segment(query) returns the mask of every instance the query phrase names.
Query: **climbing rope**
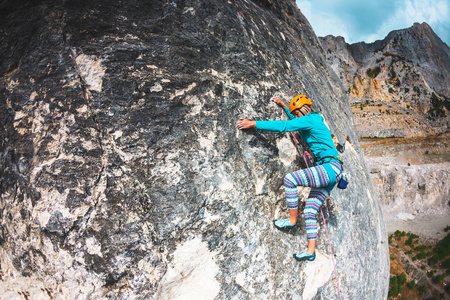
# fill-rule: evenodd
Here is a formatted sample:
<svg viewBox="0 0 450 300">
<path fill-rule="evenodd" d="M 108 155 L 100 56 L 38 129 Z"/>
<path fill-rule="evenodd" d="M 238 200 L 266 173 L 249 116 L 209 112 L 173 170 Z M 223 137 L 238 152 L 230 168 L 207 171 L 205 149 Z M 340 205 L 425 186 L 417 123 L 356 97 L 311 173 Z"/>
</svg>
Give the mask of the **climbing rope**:
<svg viewBox="0 0 450 300">
<path fill-rule="evenodd" d="M 339 284 L 337 274 L 334 258 L 334 254 L 333 254 L 331 242 L 329 236 L 328 230 L 326 224 L 325 218 L 323 213 L 322 206 L 320 209 L 326 231 L 327 236 L 330 248 L 330 251 L 332 259 L 335 276 L 337 288 L 338 299 L 340 300 Z M 310 167 L 308 161 L 309 160 L 311 164 L 313 161 L 311 154 L 308 151 L 304 150 L 303 154 L 303 158 L 308 169 Z M 290 133 L 293 139 L 297 145 L 301 145 L 300 144 L 291 131 Z M 326 296 L 321 289 L 320 291 L 323 295 L 324 294 L 327 299 L 331 299 L 327 297 Z"/>
</svg>

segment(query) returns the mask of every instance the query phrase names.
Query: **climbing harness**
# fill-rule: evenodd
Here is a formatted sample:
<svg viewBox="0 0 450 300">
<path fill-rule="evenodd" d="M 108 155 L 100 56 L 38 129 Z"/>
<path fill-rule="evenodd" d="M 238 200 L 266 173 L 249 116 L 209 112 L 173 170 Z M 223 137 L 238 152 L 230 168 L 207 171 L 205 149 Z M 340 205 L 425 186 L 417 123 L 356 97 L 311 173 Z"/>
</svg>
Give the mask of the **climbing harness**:
<svg viewBox="0 0 450 300">
<path fill-rule="evenodd" d="M 337 183 L 337 187 L 340 189 L 346 189 L 349 181 L 349 177 L 348 174 L 344 171 L 343 162 L 338 158 L 340 157 L 330 156 L 323 156 L 325 157 L 321 157 L 317 162 L 317 164 L 329 163 L 332 159 L 339 161 L 340 164 L 342 169 L 341 170 L 340 174 L 337 176 L 338 180 Z M 311 155 L 305 149 L 304 154 L 305 156 L 305 151 L 310 157 Z M 328 161 L 324 161 L 325 159 L 329 159 Z"/>
<path fill-rule="evenodd" d="M 326 231 L 327 236 L 330 248 L 330 251 L 332 259 L 334 270 L 337 288 L 338 299 L 340 300 L 339 283 L 334 259 L 334 255 L 332 249 L 331 243 L 325 219 L 323 212 L 322 207 L 320 209 Z M 304 150 L 303 154 L 303 158 L 305 163 L 308 169 L 310 165 L 307 160 L 309 160 L 312 166 L 312 157 L 310 153 L 308 151 Z M 290 133 L 291 135 L 297 145 L 300 146 L 300 144 L 291 131 Z M 322 291 L 321 289 L 321 293 L 323 293 Z"/>
</svg>

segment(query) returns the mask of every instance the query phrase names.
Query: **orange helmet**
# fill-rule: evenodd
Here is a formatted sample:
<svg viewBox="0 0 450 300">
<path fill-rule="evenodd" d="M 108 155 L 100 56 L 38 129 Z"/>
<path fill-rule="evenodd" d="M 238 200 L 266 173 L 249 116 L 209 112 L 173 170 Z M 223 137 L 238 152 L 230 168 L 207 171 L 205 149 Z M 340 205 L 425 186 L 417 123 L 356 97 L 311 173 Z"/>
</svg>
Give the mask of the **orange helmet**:
<svg viewBox="0 0 450 300">
<path fill-rule="evenodd" d="M 291 114 L 294 110 L 299 109 L 305 105 L 312 105 L 312 103 L 310 99 L 304 95 L 298 95 L 291 100 L 289 107 Z"/>
</svg>

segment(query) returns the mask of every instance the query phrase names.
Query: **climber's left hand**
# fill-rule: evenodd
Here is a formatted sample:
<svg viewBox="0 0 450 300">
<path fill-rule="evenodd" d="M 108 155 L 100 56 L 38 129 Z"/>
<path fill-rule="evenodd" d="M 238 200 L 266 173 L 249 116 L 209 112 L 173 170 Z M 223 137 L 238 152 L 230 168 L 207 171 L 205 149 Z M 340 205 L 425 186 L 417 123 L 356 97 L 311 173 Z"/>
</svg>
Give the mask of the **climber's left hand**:
<svg viewBox="0 0 450 300">
<path fill-rule="evenodd" d="M 287 106 L 282 100 L 275 96 L 276 97 L 272 97 L 271 100 L 271 101 L 275 103 L 282 108 L 285 109 Z"/>
<path fill-rule="evenodd" d="M 241 129 L 241 130 L 244 129 L 256 128 L 256 121 L 251 121 L 244 118 L 241 118 L 236 124 L 236 128 Z"/>
</svg>

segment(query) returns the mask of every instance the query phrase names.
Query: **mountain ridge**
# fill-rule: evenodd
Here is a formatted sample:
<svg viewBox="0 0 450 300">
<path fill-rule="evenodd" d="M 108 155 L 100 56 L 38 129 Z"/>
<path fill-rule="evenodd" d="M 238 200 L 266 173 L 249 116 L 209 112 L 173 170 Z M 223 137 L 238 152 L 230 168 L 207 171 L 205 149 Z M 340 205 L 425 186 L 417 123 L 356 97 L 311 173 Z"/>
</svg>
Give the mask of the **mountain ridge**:
<svg viewBox="0 0 450 300">
<path fill-rule="evenodd" d="M 353 104 L 358 106 L 353 110 L 360 136 L 379 136 L 384 137 L 393 135 L 398 136 L 410 137 L 418 135 L 422 136 L 445 133 L 448 129 L 450 102 L 450 48 L 438 37 L 427 23 L 415 23 L 411 27 L 390 32 L 384 39 L 369 43 L 362 42 L 351 44 L 346 43 L 344 37 L 335 37 L 331 35 L 319 38 L 327 58 L 328 63 L 341 80 Z M 400 115 L 405 119 L 398 124 L 394 117 Z"/>
</svg>

